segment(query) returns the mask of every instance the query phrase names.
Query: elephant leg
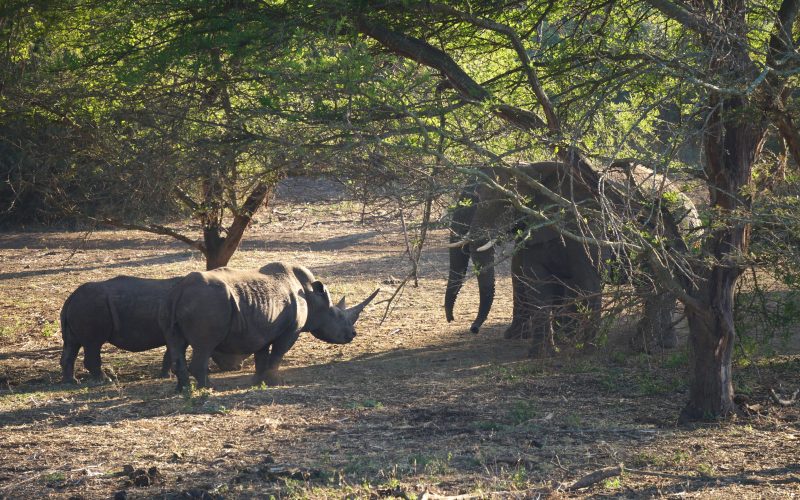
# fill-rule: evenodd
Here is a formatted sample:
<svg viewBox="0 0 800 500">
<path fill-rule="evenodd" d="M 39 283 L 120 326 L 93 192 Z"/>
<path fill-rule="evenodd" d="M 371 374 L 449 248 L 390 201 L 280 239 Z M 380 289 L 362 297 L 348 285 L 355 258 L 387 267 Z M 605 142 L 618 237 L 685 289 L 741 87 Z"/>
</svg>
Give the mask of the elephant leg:
<svg viewBox="0 0 800 500">
<path fill-rule="evenodd" d="M 643 317 L 637 324 L 636 338 L 632 342 L 634 346 L 648 352 L 656 346 L 667 349 L 676 347 L 678 342 L 677 334 L 672 319 L 672 315 L 676 302 L 674 295 L 657 288 L 652 292 L 647 294 L 644 303 Z"/>
<path fill-rule="evenodd" d="M 520 280 L 520 315 L 525 319 L 521 337 L 531 339 L 530 357 L 539 357 L 551 351 L 553 343 L 553 316 L 552 311 L 554 303 L 559 294 L 560 286 L 558 281 L 547 268 L 542 260 L 531 254 L 523 267 L 523 275 Z"/>
<path fill-rule="evenodd" d="M 526 292 L 526 298 L 531 311 L 523 336 L 532 339 L 528 357 L 542 357 L 554 351 L 555 322 L 556 316 L 556 303 L 560 294 L 560 285 L 550 276 L 547 281 L 538 282 L 535 286 L 529 285 Z"/>
<path fill-rule="evenodd" d="M 447 286 L 445 294 L 445 312 L 447 321 L 451 323 L 454 319 L 453 312 L 456 300 L 466 277 L 470 256 L 470 248 L 468 243 L 463 246 L 449 249 L 449 270 Z M 466 241 L 466 237 L 476 210 L 475 185 L 467 185 L 458 198 L 458 206 L 453 210 L 450 228 L 451 233 L 449 240 L 451 244 Z M 461 204 L 462 200 L 467 200 L 470 202 Z"/>
<path fill-rule="evenodd" d="M 172 355 L 168 346 L 163 356 L 161 369 L 159 373 L 159 378 L 169 378 L 170 370 L 172 366 Z"/>
<path fill-rule="evenodd" d="M 602 277 L 593 258 L 582 245 L 574 244 L 568 244 L 567 255 L 571 266 L 568 278 L 564 278 L 565 295 L 571 298 L 571 304 L 568 310 L 573 316 L 571 322 L 571 328 L 579 331 L 580 338 L 584 343 L 591 344 L 598 340 L 602 316 Z"/>
<path fill-rule="evenodd" d="M 459 248 L 451 248 L 449 251 L 450 258 L 448 280 L 445 295 L 445 312 L 447 321 L 451 323 L 454 319 L 454 308 L 457 297 L 465 280 L 469 262 L 469 246 Z"/>
<path fill-rule="evenodd" d="M 527 303 L 526 290 L 526 284 L 523 275 L 524 269 L 523 262 L 525 257 L 521 254 L 526 251 L 524 249 L 515 253 L 512 258 L 512 282 L 513 302 L 512 323 L 505 331 L 503 336 L 507 339 L 523 338 L 528 331 L 527 326 L 530 319 L 530 310 Z"/>
<path fill-rule="evenodd" d="M 77 342 L 69 340 L 65 340 L 60 361 L 60 363 L 62 370 L 62 379 L 63 383 L 67 383 L 78 384 L 79 382 L 74 375 L 74 367 L 77 356 L 81 346 Z"/>
</svg>

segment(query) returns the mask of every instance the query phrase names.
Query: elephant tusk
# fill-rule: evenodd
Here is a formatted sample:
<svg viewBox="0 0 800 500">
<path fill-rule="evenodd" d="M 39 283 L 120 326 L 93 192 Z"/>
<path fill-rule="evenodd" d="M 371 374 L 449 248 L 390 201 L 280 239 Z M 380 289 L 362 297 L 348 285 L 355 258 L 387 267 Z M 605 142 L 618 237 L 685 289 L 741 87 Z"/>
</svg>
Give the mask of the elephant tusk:
<svg viewBox="0 0 800 500">
<path fill-rule="evenodd" d="M 465 240 L 462 240 L 445 245 L 446 248 L 460 248 L 465 246 L 469 244 L 471 242 L 467 239 L 463 239 Z"/>
<path fill-rule="evenodd" d="M 476 249 L 476 252 L 482 252 L 486 251 L 490 249 L 494 246 L 497 241 L 497 239 L 493 239 L 495 240 L 489 240 L 488 242 L 481 246 Z"/>
</svg>

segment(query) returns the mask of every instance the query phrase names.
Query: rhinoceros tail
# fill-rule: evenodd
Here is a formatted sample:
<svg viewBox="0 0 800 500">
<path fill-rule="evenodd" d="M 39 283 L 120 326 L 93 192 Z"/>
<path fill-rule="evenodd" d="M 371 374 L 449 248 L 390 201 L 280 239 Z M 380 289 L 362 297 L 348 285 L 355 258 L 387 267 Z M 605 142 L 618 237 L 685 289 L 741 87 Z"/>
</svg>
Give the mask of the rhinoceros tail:
<svg viewBox="0 0 800 500">
<path fill-rule="evenodd" d="M 66 312 L 72 299 L 72 295 L 70 295 L 65 302 L 60 312 L 60 324 L 61 328 L 62 338 L 65 342 L 70 341 L 74 341 L 75 338 L 69 326 L 66 315 Z"/>
<path fill-rule="evenodd" d="M 71 328 L 67 319 L 67 310 L 72 298 L 72 294 L 66 301 L 60 313 L 60 320 L 63 343 L 62 356 L 61 354 L 60 365 L 62 369 L 62 380 L 66 383 L 76 383 L 77 381 L 74 376 L 74 366 L 76 357 L 81 346 Z"/>
<path fill-rule="evenodd" d="M 162 303 L 159 309 L 159 323 L 169 348 L 170 338 L 178 334 L 176 330 L 176 313 L 177 307 L 182 295 L 182 287 L 180 283 L 171 289 L 166 298 Z"/>
</svg>

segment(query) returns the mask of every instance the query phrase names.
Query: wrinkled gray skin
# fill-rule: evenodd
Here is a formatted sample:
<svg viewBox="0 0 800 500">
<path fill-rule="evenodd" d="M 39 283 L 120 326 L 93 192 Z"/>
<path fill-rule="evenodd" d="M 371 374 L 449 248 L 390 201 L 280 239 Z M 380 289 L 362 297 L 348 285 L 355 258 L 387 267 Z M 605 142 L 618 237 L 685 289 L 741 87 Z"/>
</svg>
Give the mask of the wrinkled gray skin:
<svg viewBox="0 0 800 500">
<path fill-rule="evenodd" d="M 587 311 L 583 338 L 590 342 L 595 336 L 600 322 L 603 264 L 612 256 L 608 250 L 585 245 L 563 237 L 554 229 L 542 228 L 535 231 L 532 235 L 512 256 L 513 311 L 511 324 L 505 332 L 505 338 L 533 337 L 531 355 L 537 355 L 547 348 L 552 337 L 554 322 L 569 327 L 578 309 Z M 462 247 L 450 248 L 450 267 L 445 299 L 445 313 L 448 321 L 453 321 L 453 310 L 458 293 L 465 279 L 470 258 L 478 271 L 480 304 L 477 316 L 471 327 L 472 333 L 477 333 L 490 312 L 494 296 L 494 248 L 486 245 L 489 240 L 507 235 L 525 226 L 525 220 L 499 193 L 484 184 L 477 183 L 466 186 L 459 199 L 464 201 L 452 213 L 450 243 L 469 241 Z M 657 293 L 646 300 L 644 317 L 638 327 L 639 336 L 655 337 L 655 342 L 665 347 L 673 347 L 678 341 L 670 318 L 676 299 L 666 293 Z M 591 194 L 578 183 L 570 183 L 563 165 L 554 161 L 520 165 L 520 169 L 552 190 L 567 198 L 581 202 L 590 199 Z M 553 203 L 528 185 L 515 185 L 502 173 L 492 172 L 498 182 L 511 187 L 531 199 L 531 206 L 545 206 Z M 663 187 L 646 167 L 636 165 L 630 178 L 643 184 L 640 189 L 651 189 L 655 192 Z M 689 221 L 677 223 L 695 227 L 696 210 L 685 196 L 682 200 L 688 211 L 677 215 Z M 613 165 L 619 168 L 631 164 L 631 160 L 621 160 Z M 562 308 L 563 316 L 553 316 L 560 304 L 571 304 Z"/>
<path fill-rule="evenodd" d="M 345 308 L 344 299 L 337 305 L 333 304 L 325 286 L 305 267 L 277 262 L 269 264 L 257 271 L 244 271 L 225 268 L 189 274 L 171 291 L 167 300 L 163 303 L 160 315 L 176 368 L 178 392 L 188 384 L 190 371 L 200 387 L 208 387 L 207 359 L 214 350 L 234 355 L 248 355 L 254 353 L 256 369 L 254 384 L 266 383 L 272 386 L 280 382 L 277 372 L 284 355 L 295 343 L 301 332 L 309 332 L 319 339 L 331 343 L 342 344 L 351 342 L 356 334 L 354 325 L 364 307 L 378 294 L 378 289 L 362 303 L 350 309 Z M 192 345 L 193 357 L 187 371 L 185 352 L 188 345 Z"/>
<path fill-rule="evenodd" d="M 127 351 L 138 352 L 164 346 L 166 342 L 158 320 L 159 305 L 168 293 L 182 278 L 162 279 L 148 279 L 125 276 L 120 276 L 105 281 L 85 283 L 77 288 L 66 300 L 60 315 L 63 344 L 61 362 L 63 381 L 67 383 L 77 383 L 74 373 L 74 364 L 80 348 L 84 348 L 84 366 L 95 380 L 107 379 L 101 368 L 100 351 L 103 344 L 108 343 Z M 240 369 L 242 359 L 218 353 L 214 353 L 215 362 L 223 369 Z M 171 364 L 171 356 L 168 350 L 164 356 L 160 373 L 160 377 L 168 377 Z"/>
</svg>

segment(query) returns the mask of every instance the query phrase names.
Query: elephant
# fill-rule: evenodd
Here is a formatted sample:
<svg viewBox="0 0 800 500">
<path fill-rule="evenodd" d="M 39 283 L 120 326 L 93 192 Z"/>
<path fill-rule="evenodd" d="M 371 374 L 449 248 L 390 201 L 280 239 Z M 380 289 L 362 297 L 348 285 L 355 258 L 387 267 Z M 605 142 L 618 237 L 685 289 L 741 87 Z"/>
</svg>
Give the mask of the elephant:
<svg viewBox="0 0 800 500">
<path fill-rule="evenodd" d="M 615 257 L 609 248 L 565 237 L 553 225 L 540 225 L 526 234 L 531 222 L 524 213 L 513 207 L 500 191 L 483 182 L 473 181 L 465 187 L 452 214 L 449 249 L 450 263 L 445 299 L 445 311 L 448 322 L 454 321 L 453 311 L 457 296 L 465 279 L 470 258 L 476 269 L 480 299 L 478 313 L 469 330 L 476 334 L 491 310 L 495 289 L 494 242 L 514 234 L 516 248 L 512 256 L 513 311 L 511 324 L 504 333 L 505 338 L 533 337 L 531 355 L 537 355 L 549 347 L 556 324 L 578 329 L 577 319 L 584 317 L 583 340 L 592 341 L 599 327 L 604 279 L 610 274 L 609 262 Z M 697 212 L 690 199 L 664 178 L 634 160 L 626 159 L 613 162 L 607 172 L 607 180 L 624 190 L 633 186 L 645 200 L 669 191 L 673 200 L 668 211 L 680 237 L 674 244 L 686 247 L 691 243 L 684 239 L 700 226 Z M 586 185 L 573 179 L 567 166 L 556 161 L 518 164 L 517 171 L 581 206 L 591 206 L 594 197 Z M 638 337 L 653 338 L 656 344 L 671 348 L 678 342 L 671 319 L 675 298 L 663 290 L 646 298 L 644 315 L 637 327 Z M 514 190 L 529 200 L 528 207 L 543 207 L 554 203 L 538 190 L 504 170 L 486 169 L 486 173 L 501 187 Z M 575 222 L 563 225 L 573 233 L 579 232 Z M 583 229 L 599 232 L 602 228 L 589 225 Z"/>
</svg>

